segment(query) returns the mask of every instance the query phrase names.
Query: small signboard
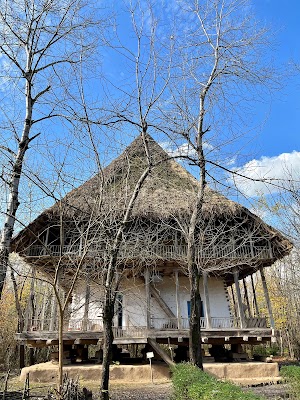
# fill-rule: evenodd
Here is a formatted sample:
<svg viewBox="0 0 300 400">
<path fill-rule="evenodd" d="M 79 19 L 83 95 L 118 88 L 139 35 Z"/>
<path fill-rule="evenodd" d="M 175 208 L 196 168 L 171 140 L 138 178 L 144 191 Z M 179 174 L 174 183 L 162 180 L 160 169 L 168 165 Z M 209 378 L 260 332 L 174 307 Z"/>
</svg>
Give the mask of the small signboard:
<svg viewBox="0 0 300 400">
<path fill-rule="evenodd" d="M 150 373 L 151 381 L 153 384 L 153 373 L 151 359 L 154 358 L 154 352 L 146 352 L 146 358 L 149 359 L 150 369 Z"/>
</svg>

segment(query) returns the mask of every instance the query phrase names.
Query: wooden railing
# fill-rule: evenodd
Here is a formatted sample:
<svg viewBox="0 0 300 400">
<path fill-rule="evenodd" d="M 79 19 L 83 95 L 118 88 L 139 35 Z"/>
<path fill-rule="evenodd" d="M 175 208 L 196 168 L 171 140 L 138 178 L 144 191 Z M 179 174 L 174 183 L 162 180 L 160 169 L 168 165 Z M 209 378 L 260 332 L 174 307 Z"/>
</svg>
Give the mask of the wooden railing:
<svg viewBox="0 0 300 400">
<path fill-rule="evenodd" d="M 221 330 L 232 329 L 241 329 L 242 324 L 239 318 L 231 317 L 211 317 L 210 322 L 210 327 L 208 328 L 208 322 L 206 318 L 200 318 L 200 325 L 201 329 L 223 329 Z M 189 329 L 189 319 L 187 318 L 176 319 L 156 318 L 151 318 L 151 328 L 159 330 L 182 329 Z M 245 318 L 245 328 L 267 328 L 267 321 L 265 317 L 254 317 L 250 318 Z"/>
<path fill-rule="evenodd" d="M 272 250 L 270 246 L 259 246 L 254 243 L 246 243 L 239 246 L 229 245 L 210 247 L 197 250 L 197 259 L 238 259 L 268 259 L 272 258 Z M 187 246 L 181 245 L 155 245 L 147 247 L 129 246 L 124 246 L 120 249 L 119 258 L 140 257 L 147 259 L 158 259 L 156 258 L 168 259 L 185 260 L 187 256 Z M 61 255 L 73 255 L 80 256 L 81 252 L 80 246 L 76 244 L 77 245 L 66 245 L 62 247 L 59 245 L 50 245 L 46 246 L 36 245 L 31 245 L 27 251 L 27 255 L 33 257 L 39 257 L 48 256 L 58 257 Z M 104 258 L 108 255 L 107 250 L 93 245 L 88 249 L 87 254 L 89 256 Z"/>
<path fill-rule="evenodd" d="M 64 322 L 64 332 L 103 332 L 103 324 L 102 319 L 72 319 Z M 176 318 L 151 318 L 151 325 L 150 330 L 166 331 L 169 330 L 189 330 L 189 318 L 180 318 L 179 320 Z M 212 317 L 210 320 L 210 327 L 208 327 L 207 320 L 206 318 L 200 318 L 200 327 L 204 330 L 214 330 L 218 329 L 222 330 L 233 329 L 241 329 L 242 326 L 239 318 L 229 317 Z M 28 332 L 37 331 L 57 331 L 58 323 L 59 322 L 48 319 L 34 319 L 28 323 L 24 330 Z M 114 338 L 131 337 L 144 337 L 147 331 L 146 326 L 129 326 L 125 327 L 114 327 Z M 256 328 L 268 328 L 266 317 L 253 317 L 245 319 L 245 329 Z"/>
</svg>

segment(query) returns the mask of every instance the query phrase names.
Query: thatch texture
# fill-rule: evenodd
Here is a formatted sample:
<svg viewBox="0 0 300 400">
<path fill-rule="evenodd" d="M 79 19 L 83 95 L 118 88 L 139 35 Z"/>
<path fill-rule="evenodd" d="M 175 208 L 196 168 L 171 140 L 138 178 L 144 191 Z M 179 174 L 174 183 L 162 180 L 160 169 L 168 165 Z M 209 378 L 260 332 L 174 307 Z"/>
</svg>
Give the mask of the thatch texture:
<svg viewBox="0 0 300 400">
<path fill-rule="evenodd" d="M 146 166 L 146 156 L 141 136 L 139 136 L 124 152 L 100 173 L 95 176 L 76 189 L 70 192 L 63 200 L 64 208 L 69 215 L 84 211 L 89 212 L 96 209 L 102 195 L 103 200 L 103 211 L 121 215 L 127 205 L 135 185 Z M 143 186 L 133 209 L 133 216 L 163 219 L 184 214 L 188 215 L 194 202 L 198 181 L 178 163 L 171 159 L 168 155 L 152 138 L 148 137 L 150 153 L 155 165 Z M 243 207 L 207 187 L 205 199 L 204 214 L 216 214 L 233 215 L 242 211 Z M 57 204 L 44 212 L 50 215 L 58 214 L 60 205 Z"/>
</svg>

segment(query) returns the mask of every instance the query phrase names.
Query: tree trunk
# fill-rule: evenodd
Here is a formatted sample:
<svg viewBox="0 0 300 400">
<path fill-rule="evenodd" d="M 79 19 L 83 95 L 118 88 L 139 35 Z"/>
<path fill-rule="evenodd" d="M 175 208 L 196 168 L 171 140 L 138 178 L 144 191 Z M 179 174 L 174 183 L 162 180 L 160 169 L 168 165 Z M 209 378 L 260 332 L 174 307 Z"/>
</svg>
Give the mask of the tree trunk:
<svg viewBox="0 0 300 400">
<path fill-rule="evenodd" d="M 109 368 L 111 360 L 113 340 L 114 340 L 112 327 L 113 323 L 114 307 L 114 302 L 112 302 L 106 298 L 106 303 L 104 307 L 103 320 L 103 355 L 102 372 L 100 394 L 100 400 L 109 400 Z"/>
<path fill-rule="evenodd" d="M 201 298 L 199 288 L 199 284 L 200 278 L 197 266 L 194 262 L 189 274 L 190 278 L 190 297 L 191 304 L 190 324 L 189 337 L 189 346 L 190 362 L 195 365 L 202 369 L 203 369 L 202 356 L 201 330 L 200 320 L 201 312 Z"/>
<path fill-rule="evenodd" d="M 5 282 L 6 277 L 6 273 L 7 269 L 8 261 L 9 250 L 1 243 L 0 252 L 0 299 L 2 294 L 2 293 Z"/>
<path fill-rule="evenodd" d="M 15 157 L 12 167 L 11 177 L 8 182 L 9 194 L 5 219 L 1 235 L 0 246 L 0 299 L 5 281 L 8 264 L 8 258 L 11 251 L 11 243 L 14 229 L 16 213 L 19 206 L 19 188 L 23 165 L 24 157 L 31 139 L 29 139 L 29 135 L 32 123 L 32 111 L 33 103 L 31 93 L 32 85 L 31 78 L 27 78 L 26 81 L 25 96 L 26 110 L 22 134 L 21 138 L 18 145 L 18 151 Z M 31 57 L 27 52 L 26 72 L 31 69 Z"/>
<path fill-rule="evenodd" d="M 10 274 L 13 286 L 15 302 L 15 304 L 18 316 L 18 332 L 21 333 L 23 332 L 25 323 L 24 316 L 21 305 L 18 292 L 18 288 L 13 269 L 11 267 L 10 269 Z M 24 344 L 20 343 L 19 346 L 19 365 L 20 369 L 24 368 L 25 366 L 25 348 Z"/>
<path fill-rule="evenodd" d="M 59 345 L 58 343 L 59 351 L 59 356 L 58 375 L 57 388 L 58 394 L 57 399 L 59 400 L 63 400 L 61 396 L 62 389 L 63 383 L 63 360 L 64 356 L 63 335 L 63 324 L 64 314 L 62 309 L 60 308 L 59 316 L 58 337 Z"/>
</svg>

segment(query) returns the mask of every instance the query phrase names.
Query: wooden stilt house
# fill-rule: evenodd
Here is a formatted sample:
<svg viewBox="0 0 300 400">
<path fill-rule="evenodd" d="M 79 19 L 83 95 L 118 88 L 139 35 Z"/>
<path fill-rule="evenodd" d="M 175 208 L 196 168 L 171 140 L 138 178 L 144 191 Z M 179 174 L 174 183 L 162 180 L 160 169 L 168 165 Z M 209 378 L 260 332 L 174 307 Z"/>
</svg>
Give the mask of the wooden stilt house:
<svg viewBox="0 0 300 400">
<path fill-rule="evenodd" d="M 149 148 L 156 164 L 142 187 L 135 204 L 117 256 L 118 264 L 116 272 L 120 277 L 116 301 L 114 321 L 114 345 L 137 344 L 151 345 L 158 352 L 157 343 L 170 343 L 177 346 L 177 360 L 186 360 L 189 331 L 190 299 L 188 271 L 186 266 L 187 248 L 184 231 L 187 226 L 197 187 L 197 180 L 178 163 L 170 159 L 163 149 L 149 136 Z M 102 330 L 103 289 L 102 274 L 107 262 L 118 225 L 122 219 L 133 190 L 146 165 L 146 157 L 141 137 L 138 137 L 120 156 L 101 172 L 67 195 L 64 199 L 45 211 L 21 232 L 14 240 L 14 250 L 41 274 L 53 279 L 57 267 L 62 293 L 69 291 L 74 271 L 81 266 L 64 320 L 64 342 L 66 347 L 78 349 L 101 342 Z M 264 269 L 290 252 L 291 244 L 280 232 L 266 224 L 249 210 L 207 187 L 203 217 L 197 223 L 198 235 L 196 257 L 202 277 L 200 281 L 202 341 L 213 346 L 248 344 L 257 344 L 273 340 L 275 329 Z M 31 346 L 56 346 L 58 338 L 55 301 L 52 305 L 52 315 L 40 314 L 29 318 L 18 338 Z M 256 285 L 260 279 L 268 315 L 262 315 L 256 292 Z"/>
</svg>

